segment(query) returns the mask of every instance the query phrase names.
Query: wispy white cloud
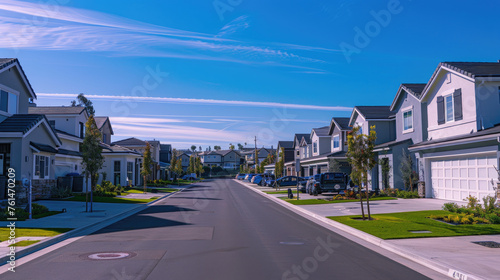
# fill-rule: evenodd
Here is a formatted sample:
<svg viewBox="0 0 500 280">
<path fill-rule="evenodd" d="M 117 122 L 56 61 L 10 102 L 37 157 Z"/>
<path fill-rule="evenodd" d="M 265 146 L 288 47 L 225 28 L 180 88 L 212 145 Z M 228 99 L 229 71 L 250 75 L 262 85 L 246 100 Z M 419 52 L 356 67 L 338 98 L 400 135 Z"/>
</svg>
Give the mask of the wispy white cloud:
<svg viewBox="0 0 500 280">
<path fill-rule="evenodd" d="M 229 100 L 202 99 L 184 98 L 160 97 L 125 96 L 106 95 L 86 95 L 86 97 L 95 100 L 111 101 L 122 100 L 126 100 L 138 102 L 173 103 L 189 104 L 212 105 L 238 106 L 257 107 L 284 108 L 291 109 L 314 110 L 339 111 L 352 111 L 352 107 L 336 106 L 328 106 L 316 105 L 270 102 L 251 101 Z M 38 96 L 51 98 L 75 98 L 76 94 L 50 93 L 39 93 Z"/>
<path fill-rule="evenodd" d="M 99 12 L 57 5 L 53 6 L 14 0 L 3 0 L 0 4 L 0 44 L 1 48 L 6 48 L 46 50 L 62 50 L 107 52 L 112 55 L 127 56 L 165 57 L 184 59 L 211 60 L 239 63 L 260 64 L 269 60 L 289 62 L 283 63 L 265 64 L 269 66 L 293 67 L 302 62 L 313 63 L 325 63 L 321 60 L 297 54 L 294 50 L 305 51 L 325 51 L 321 48 L 289 44 L 245 42 L 224 38 L 249 26 L 247 17 L 243 16 L 232 21 L 225 26 L 215 35 L 159 26 Z"/>
</svg>

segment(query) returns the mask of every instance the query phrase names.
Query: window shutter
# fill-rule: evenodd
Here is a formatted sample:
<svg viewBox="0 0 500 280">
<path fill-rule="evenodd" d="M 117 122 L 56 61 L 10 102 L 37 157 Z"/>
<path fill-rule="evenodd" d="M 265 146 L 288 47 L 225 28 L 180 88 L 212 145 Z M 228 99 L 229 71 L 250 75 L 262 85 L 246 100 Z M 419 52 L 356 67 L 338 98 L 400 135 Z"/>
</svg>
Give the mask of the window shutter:
<svg viewBox="0 0 500 280">
<path fill-rule="evenodd" d="M 437 96 L 437 101 L 438 119 L 438 124 L 444 124 L 445 122 L 445 110 L 444 97 L 440 96 L 438 98 Z"/>
<path fill-rule="evenodd" d="M 454 103 L 454 117 L 455 121 L 462 120 L 463 118 L 462 98 L 462 96 L 461 89 L 456 89 L 453 95 Z"/>
</svg>

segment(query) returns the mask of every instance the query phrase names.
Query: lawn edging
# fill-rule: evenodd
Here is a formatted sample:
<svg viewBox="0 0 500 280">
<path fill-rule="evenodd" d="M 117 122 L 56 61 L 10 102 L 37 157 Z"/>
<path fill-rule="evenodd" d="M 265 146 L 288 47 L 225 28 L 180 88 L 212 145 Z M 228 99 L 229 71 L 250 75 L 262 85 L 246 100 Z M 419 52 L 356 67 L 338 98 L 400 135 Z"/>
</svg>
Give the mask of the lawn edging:
<svg viewBox="0 0 500 280">
<path fill-rule="evenodd" d="M 284 200 L 274 197 L 235 179 L 232 180 L 259 194 L 306 218 L 314 218 L 312 219 L 308 219 L 322 226 L 326 224 L 334 227 L 358 238 L 368 242 L 386 250 L 408 259 L 452 278 L 455 273 L 467 277 L 466 279 L 473 279 L 482 280 L 482 278 L 477 276 L 460 270 L 434 260 L 423 257 L 377 237 L 346 225 L 321 216 L 302 208 L 287 202 Z"/>
<path fill-rule="evenodd" d="M 128 217 L 145 209 L 149 206 L 157 203 L 161 200 L 189 188 L 189 187 L 179 189 L 179 191 L 166 194 L 153 201 L 143 204 L 137 204 L 137 206 L 133 208 L 120 213 L 116 214 L 98 222 L 74 229 L 56 236 L 50 237 L 32 245 L 17 250 L 16 246 L 16 261 L 21 258 L 40 250 L 44 249 L 55 244 L 76 236 L 85 231 L 93 227 L 102 226 L 104 227 L 120 220 Z M 0 259 L 0 267 L 2 267 L 7 264 L 8 266 L 9 256 L 2 256 Z M 0 271 L 0 275 L 4 272 Z"/>
</svg>

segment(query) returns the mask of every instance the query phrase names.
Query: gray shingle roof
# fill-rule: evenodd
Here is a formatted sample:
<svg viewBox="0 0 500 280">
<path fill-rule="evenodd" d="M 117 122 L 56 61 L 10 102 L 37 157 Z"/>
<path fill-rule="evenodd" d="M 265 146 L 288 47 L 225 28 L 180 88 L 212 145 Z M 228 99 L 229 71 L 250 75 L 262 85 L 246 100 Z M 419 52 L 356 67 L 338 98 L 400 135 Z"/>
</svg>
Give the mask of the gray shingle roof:
<svg viewBox="0 0 500 280">
<path fill-rule="evenodd" d="M 55 129 L 55 133 L 56 131 L 57 133 L 66 135 L 78 138 L 80 138 L 80 137 L 66 132 L 61 130 Z"/>
<path fill-rule="evenodd" d="M 352 129 L 349 125 L 350 118 L 346 117 L 334 117 L 335 122 L 339 125 L 342 130 L 348 130 Z"/>
<path fill-rule="evenodd" d="M 24 134 L 40 122 L 46 116 L 37 114 L 16 114 L 9 117 L 0 123 L 0 132 L 20 132 Z"/>
<path fill-rule="evenodd" d="M 500 62 L 441 62 L 440 65 L 451 69 L 460 73 L 468 76 L 472 78 L 479 77 L 500 77 Z"/>
<path fill-rule="evenodd" d="M 134 137 L 130 137 L 132 138 L 129 138 L 113 142 L 112 145 L 129 146 L 146 146 L 146 141 L 144 141 Z"/>
<path fill-rule="evenodd" d="M 22 67 L 17 58 L 0 58 L 0 70 L 10 66 L 11 65 L 17 62 L 19 66 L 19 70 L 23 76 L 24 76 L 30 91 L 33 95 L 35 99 L 36 97 L 36 95 L 25 73 Z"/>
<path fill-rule="evenodd" d="M 94 119 L 96 123 L 97 128 L 100 129 L 102 128 L 108 118 L 107 116 L 95 116 Z"/>
<path fill-rule="evenodd" d="M 278 144 L 278 146 L 286 149 L 293 149 L 293 147 L 294 141 L 279 141 Z"/>
<path fill-rule="evenodd" d="M 49 145 L 43 144 L 32 142 L 30 142 L 30 145 L 37 149 L 37 150 L 45 152 L 54 153 L 54 154 L 58 152 L 55 148 Z"/>
<path fill-rule="evenodd" d="M 402 88 L 406 91 L 413 95 L 418 99 L 420 99 L 422 93 L 426 85 L 425 83 L 403 83 L 405 84 L 401 84 Z"/>
<path fill-rule="evenodd" d="M 100 143 L 100 145 L 103 149 L 103 153 L 126 153 L 138 155 L 142 155 L 140 153 L 122 146 L 114 144 L 109 145 L 104 143 Z"/>
<path fill-rule="evenodd" d="M 87 109 L 85 107 L 77 106 L 43 106 L 37 107 L 39 106 L 36 107 L 29 107 L 29 113 L 32 114 L 56 115 L 80 114 Z"/>
<path fill-rule="evenodd" d="M 322 136 L 328 136 L 329 126 L 323 126 L 325 127 L 315 128 L 311 129 L 317 134 L 315 135 Z"/>
<path fill-rule="evenodd" d="M 58 149 L 58 154 L 68 155 L 81 157 L 83 155 L 79 152 L 70 150 L 62 149 Z"/>
<path fill-rule="evenodd" d="M 310 144 L 311 143 L 310 134 L 308 134 L 303 136 L 302 135 L 302 139 L 304 139 L 304 141 L 308 144 Z"/>
<path fill-rule="evenodd" d="M 390 110 L 390 106 L 356 106 L 355 109 L 356 109 L 362 114 L 364 118 L 368 120 L 373 119 L 388 119 L 395 114 Z"/>
</svg>

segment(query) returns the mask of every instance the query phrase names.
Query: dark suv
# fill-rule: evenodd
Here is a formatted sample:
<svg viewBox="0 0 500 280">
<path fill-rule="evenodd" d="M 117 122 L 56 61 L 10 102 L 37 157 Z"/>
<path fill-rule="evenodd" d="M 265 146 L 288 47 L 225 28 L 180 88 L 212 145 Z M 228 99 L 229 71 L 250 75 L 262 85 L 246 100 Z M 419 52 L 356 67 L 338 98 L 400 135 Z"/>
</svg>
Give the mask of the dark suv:
<svg viewBox="0 0 500 280">
<path fill-rule="evenodd" d="M 349 178 L 346 173 L 334 172 L 326 173 L 317 174 L 311 177 L 308 181 L 306 187 L 306 192 L 313 195 L 322 194 L 320 193 L 327 192 L 340 193 L 348 188 L 348 182 Z"/>
</svg>

